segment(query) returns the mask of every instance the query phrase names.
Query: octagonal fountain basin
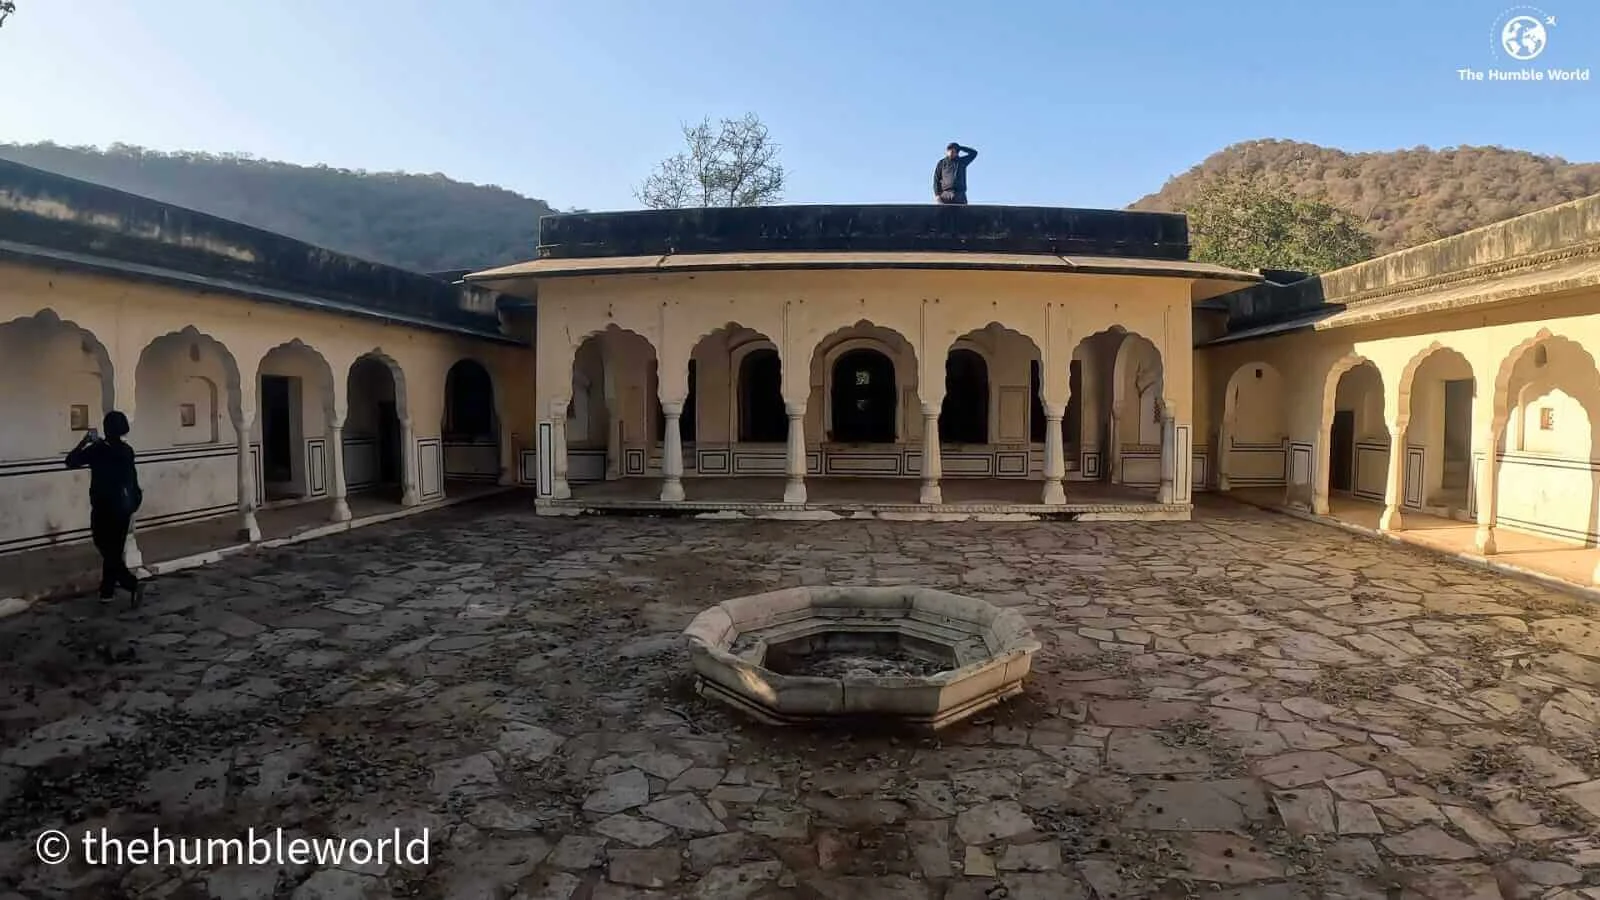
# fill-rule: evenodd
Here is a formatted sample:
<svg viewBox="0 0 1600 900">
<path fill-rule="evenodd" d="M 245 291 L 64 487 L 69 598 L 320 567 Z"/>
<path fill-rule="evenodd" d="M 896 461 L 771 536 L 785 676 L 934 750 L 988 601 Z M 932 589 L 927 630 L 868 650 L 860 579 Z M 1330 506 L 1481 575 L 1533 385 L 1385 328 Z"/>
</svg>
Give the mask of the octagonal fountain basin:
<svg viewBox="0 0 1600 900">
<path fill-rule="evenodd" d="M 977 599 L 927 588 L 897 587 L 801 587 L 726 600 L 700 613 L 686 629 L 697 691 L 773 725 L 857 719 L 935 728 L 951 724 L 1021 692 L 1039 644 L 1021 615 Z"/>
</svg>

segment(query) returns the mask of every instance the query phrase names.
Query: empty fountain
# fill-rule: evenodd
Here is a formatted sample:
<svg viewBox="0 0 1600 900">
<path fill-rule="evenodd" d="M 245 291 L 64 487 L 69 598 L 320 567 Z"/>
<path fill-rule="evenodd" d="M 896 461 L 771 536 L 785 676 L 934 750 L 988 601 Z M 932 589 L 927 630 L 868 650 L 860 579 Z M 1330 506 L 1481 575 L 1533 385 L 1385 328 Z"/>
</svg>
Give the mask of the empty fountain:
<svg viewBox="0 0 1600 900">
<path fill-rule="evenodd" d="M 1022 615 L 978 599 L 924 587 L 800 587 L 726 600 L 700 613 L 686 629 L 698 693 L 727 704 L 770 724 L 789 724 L 859 718 L 936 728 L 946 726 L 1020 693 L 1039 645 Z"/>
</svg>

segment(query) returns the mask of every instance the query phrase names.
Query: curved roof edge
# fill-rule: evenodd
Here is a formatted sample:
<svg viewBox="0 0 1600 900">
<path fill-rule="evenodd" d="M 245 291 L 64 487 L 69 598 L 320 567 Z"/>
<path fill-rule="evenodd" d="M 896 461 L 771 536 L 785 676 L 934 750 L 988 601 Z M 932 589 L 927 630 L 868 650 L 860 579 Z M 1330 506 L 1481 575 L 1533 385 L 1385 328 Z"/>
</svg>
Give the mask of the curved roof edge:
<svg viewBox="0 0 1600 900">
<path fill-rule="evenodd" d="M 1209 284 L 1205 291 L 1196 293 L 1194 300 L 1209 299 L 1262 281 L 1262 275 L 1204 262 L 1100 256 L 1061 256 L 1037 254 L 1000 254 L 965 252 L 800 252 L 776 253 L 707 253 L 575 259 L 537 259 L 464 275 L 465 282 L 485 285 L 508 294 L 531 296 L 539 281 L 559 278 L 730 271 L 829 270 L 972 270 L 1045 272 L 1067 275 L 1084 274 L 1188 279 Z"/>
</svg>

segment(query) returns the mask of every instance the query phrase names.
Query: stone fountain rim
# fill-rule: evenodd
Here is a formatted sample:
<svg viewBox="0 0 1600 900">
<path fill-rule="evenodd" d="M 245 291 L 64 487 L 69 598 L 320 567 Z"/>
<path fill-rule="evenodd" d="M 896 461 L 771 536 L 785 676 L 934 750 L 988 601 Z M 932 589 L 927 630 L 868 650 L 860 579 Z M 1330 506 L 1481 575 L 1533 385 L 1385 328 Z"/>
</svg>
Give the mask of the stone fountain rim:
<svg viewBox="0 0 1600 900">
<path fill-rule="evenodd" d="M 994 667 L 1004 666 L 1043 649 L 1022 614 L 981 599 L 934 588 L 902 586 L 801 586 L 730 598 L 699 612 L 685 630 L 693 656 L 707 655 L 719 665 L 736 670 L 753 669 L 769 680 L 795 685 L 830 685 L 913 689 L 923 687 L 938 687 L 965 680 Z M 836 608 L 814 602 L 818 599 L 858 598 L 872 600 L 877 609 L 892 610 L 897 606 L 883 602 L 897 599 L 902 610 L 916 609 L 915 598 L 939 597 L 977 614 L 993 614 L 987 623 L 965 618 L 942 617 L 963 623 L 975 637 L 1003 623 L 1011 625 L 1012 637 L 982 659 L 928 676 L 844 676 L 838 677 L 785 675 L 731 653 L 728 649 L 743 632 L 739 628 L 741 608 L 774 598 L 804 596 L 811 610 Z M 795 623 L 811 618 L 825 621 L 836 620 L 846 631 L 850 619 L 870 620 L 876 618 L 860 614 L 861 607 L 841 603 L 837 608 L 858 610 L 856 615 L 826 616 L 798 616 Z M 910 617 L 882 617 L 885 623 Z"/>
</svg>

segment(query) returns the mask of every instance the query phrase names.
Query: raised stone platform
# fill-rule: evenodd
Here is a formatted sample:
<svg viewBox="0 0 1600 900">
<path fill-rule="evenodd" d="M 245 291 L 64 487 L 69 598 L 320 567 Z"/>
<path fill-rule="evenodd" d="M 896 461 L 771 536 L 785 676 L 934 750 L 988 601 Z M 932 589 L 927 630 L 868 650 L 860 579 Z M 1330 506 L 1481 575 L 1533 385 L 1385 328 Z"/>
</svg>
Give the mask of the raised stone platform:
<svg viewBox="0 0 1600 900">
<path fill-rule="evenodd" d="M 918 503 L 920 481 L 906 478 L 807 478 L 808 502 L 801 504 L 782 503 L 784 479 L 771 477 L 685 478 L 686 501 L 661 502 L 659 478 L 630 478 L 572 486 L 573 497 L 563 501 L 539 500 L 536 508 L 544 515 L 647 515 L 723 519 L 736 518 L 821 521 L 845 519 L 940 522 L 983 521 L 1189 521 L 1191 505 L 1156 503 L 1153 491 L 1097 483 L 1068 482 L 1067 503 L 1055 506 L 1038 503 L 1042 484 L 1025 479 L 949 480 L 942 484 L 943 503 Z"/>
<path fill-rule="evenodd" d="M 1020 614 L 973 598 L 917 587 L 801 587 L 727 600 L 699 614 L 686 630 L 698 692 L 771 724 L 826 722 L 857 718 L 937 728 L 956 722 L 1019 693 L 1040 645 Z M 833 677 L 799 673 L 807 656 L 849 653 L 847 665 L 858 668 Z"/>
</svg>

